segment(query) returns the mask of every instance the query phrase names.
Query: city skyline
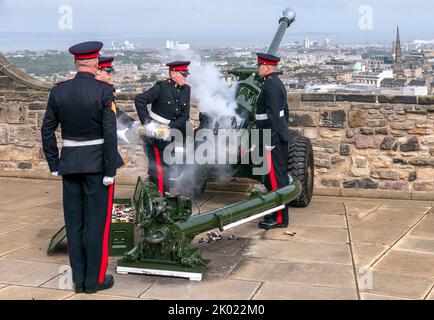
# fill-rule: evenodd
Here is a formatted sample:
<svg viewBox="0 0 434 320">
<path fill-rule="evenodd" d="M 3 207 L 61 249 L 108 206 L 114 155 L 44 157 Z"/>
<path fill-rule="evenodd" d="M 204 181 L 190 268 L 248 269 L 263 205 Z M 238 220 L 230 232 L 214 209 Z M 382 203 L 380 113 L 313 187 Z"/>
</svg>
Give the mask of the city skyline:
<svg viewBox="0 0 434 320">
<path fill-rule="evenodd" d="M 297 20 L 287 33 L 284 42 L 301 41 L 306 37 L 321 41 L 327 37 L 336 43 L 378 43 L 391 44 L 394 31 L 399 24 L 403 42 L 419 39 L 430 40 L 434 39 L 434 24 L 429 14 L 434 5 L 426 0 L 415 0 L 410 4 L 402 0 L 396 1 L 387 0 L 380 3 L 358 0 L 305 1 L 297 0 L 290 1 L 278 0 L 266 1 L 252 0 L 248 2 L 237 0 L 212 1 L 206 0 L 197 0 L 129 1 L 127 5 L 110 0 L 81 3 L 76 0 L 41 0 L 38 7 L 34 7 L 34 3 L 27 0 L 1 0 L 0 8 L 0 50 L 28 49 L 63 49 L 73 42 L 94 38 L 109 42 L 127 40 L 137 43 L 141 48 L 152 48 L 163 47 L 166 39 L 175 39 L 181 42 L 190 42 L 192 46 L 247 45 L 265 46 L 271 39 L 274 33 L 279 13 L 289 5 L 297 12 Z M 412 15 L 418 19 L 407 19 L 411 9 Z"/>
</svg>

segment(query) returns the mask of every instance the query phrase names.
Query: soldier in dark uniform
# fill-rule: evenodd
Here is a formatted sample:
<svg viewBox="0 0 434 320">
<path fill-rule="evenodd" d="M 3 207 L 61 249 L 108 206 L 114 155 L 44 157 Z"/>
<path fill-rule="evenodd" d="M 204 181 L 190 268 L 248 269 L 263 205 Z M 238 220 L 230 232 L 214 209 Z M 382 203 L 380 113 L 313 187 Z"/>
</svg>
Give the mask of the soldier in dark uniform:
<svg viewBox="0 0 434 320">
<path fill-rule="evenodd" d="M 104 56 L 100 56 L 98 59 L 99 66 L 98 69 L 99 69 L 95 77 L 97 80 L 106 82 L 112 86 L 112 75 L 114 71 L 113 65 L 114 57 Z M 118 108 L 116 108 L 116 116 L 118 123 L 119 123 L 128 128 L 132 127 L 135 121 L 134 118 L 130 117 L 129 115 L 122 111 Z M 113 87 L 114 93 L 116 97 L 115 88 Z"/>
<path fill-rule="evenodd" d="M 190 88 L 186 83 L 186 79 L 189 74 L 188 68 L 190 61 L 176 61 L 166 64 L 169 68 L 169 73 L 170 79 L 157 82 L 153 87 L 139 95 L 135 99 L 135 104 L 139 118 L 142 124 L 152 130 L 152 121 L 172 129 L 177 129 L 181 131 L 184 137 L 186 133 L 186 124 L 189 120 L 190 106 Z M 156 184 L 161 194 L 164 194 L 169 191 L 169 168 L 165 163 L 163 157 L 164 148 L 172 142 L 157 138 L 150 137 L 145 144 L 145 151 L 149 161 L 149 174 L 150 180 Z M 148 112 L 147 104 L 152 104 L 151 110 Z"/>
<path fill-rule="evenodd" d="M 286 90 L 281 80 L 277 77 L 276 70 L 280 58 L 269 54 L 258 53 L 258 73 L 264 80 L 256 107 L 256 122 L 257 128 L 271 130 L 271 145 L 265 145 L 265 159 L 267 162 L 269 173 L 264 176 L 264 184 L 268 190 L 275 190 L 287 186 L 289 182 L 287 170 L 289 136 L 287 95 Z M 287 227 L 288 223 L 288 212 L 286 208 L 268 216 L 259 225 L 260 228 L 266 229 Z"/>
<path fill-rule="evenodd" d="M 113 277 L 106 273 L 108 262 L 108 245 L 114 189 L 114 179 L 117 168 L 123 165 L 123 161 L 117 149 L 115 99 L 112 86 L 95 79 L 98 68 L 98 60 L 99 52 L 103 45 L 101 42 L 85 42 L 73 46 L 69 50 L 75 57 L 77 73 L 73 79 L 57 84 L 51 90 L 41 131 L 43 148 L 49 167 L 53 175 L 61 175 L 63 182 L 63 202 L 70 261 L 76 293 L 92 293 L 112 287 L 114 282 Z M 63 142 L 60 158 L 55 132 L 60 123 Z"/>
</svg>

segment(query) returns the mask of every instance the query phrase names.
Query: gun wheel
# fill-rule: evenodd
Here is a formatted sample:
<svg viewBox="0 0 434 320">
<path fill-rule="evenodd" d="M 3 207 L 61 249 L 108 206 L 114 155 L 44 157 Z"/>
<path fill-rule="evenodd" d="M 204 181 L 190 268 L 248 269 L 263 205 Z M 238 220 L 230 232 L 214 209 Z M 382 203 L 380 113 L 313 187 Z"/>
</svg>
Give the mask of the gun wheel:
<svg viewBox="0 0 434 320">
<path fill-rule="evenodd" d="M 312 146 L 310 141 L 307 137 L 295 136 L 290 142 L 288 156 L 288 173 L 299 180 L 302 186 L 302 190 L 298 198 L 291 202 L 289 205 L 295 207 L 307 207 L 312 199 L 314 184 L 314 156 Z"/>
</svg>

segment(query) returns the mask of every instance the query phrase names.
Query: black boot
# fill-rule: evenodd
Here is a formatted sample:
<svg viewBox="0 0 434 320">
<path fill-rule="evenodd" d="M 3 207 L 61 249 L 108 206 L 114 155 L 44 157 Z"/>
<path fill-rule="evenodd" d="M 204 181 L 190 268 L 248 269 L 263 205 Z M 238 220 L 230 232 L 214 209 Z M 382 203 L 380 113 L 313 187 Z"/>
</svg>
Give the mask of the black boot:
<svg viewBox="0 0 434 320">
<path fill-rule="evenodd" d="M 268 230 L 268 229 L 279 228 L 285 228 L 289 225 L 286 223 L 278 223 L 277 221 L 273 220 L 269 220 L 267 221 L 262 221 L 259 225 L 260 228 Z"/>
<path fill-rule="evenodd" d="M 114 283 L 113 275 L 107 274 L 106 273 L 104 281 L 102 284 L 94 285 L 86 285 L 85 288 L 85 293 L 90 294 L 95 293 L 98 291 L 105 290 L 110 288 L 113 287 Z"/>
<path fill-rule="evenodd" d="M 75 293 L 80 294 L 78 293 L 83 293 L 85 290 L 84 283 L 75 283 L 74 285 L 74 289 Z"/>
<path fill-rule="evenodd" d="M 274 212 L 271 214 L 266 215 L 262 218 L 264 218 L 264 221 L 272 220 L 276 220 L 277 218 L 277 214 L 278 213 Z"/>
</svg>

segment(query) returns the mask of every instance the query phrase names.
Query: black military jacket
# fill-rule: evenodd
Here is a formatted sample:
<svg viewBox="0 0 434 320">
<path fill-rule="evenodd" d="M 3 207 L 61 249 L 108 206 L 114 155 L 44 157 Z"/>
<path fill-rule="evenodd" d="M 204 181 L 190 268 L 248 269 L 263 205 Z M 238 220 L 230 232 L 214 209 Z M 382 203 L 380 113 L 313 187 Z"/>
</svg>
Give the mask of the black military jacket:
<svg viewBox="0 0 434 320">
<path fill-rule="evenodd" d="M 72 79 L 55 85 L 50 92 L 47 108 L 41 129 L 43 149 L 51 172 L 58 171 L 60 175 L 83 173 L 103 173 L 107 176 L 112 177 L 116 175 L 116 169 L 123 165 L 123 161 L 117 149 L 117 139 L 114 88 L 105 82 L 97 81 L 92 73 L 80 72 Z M 61 133 L 62 139 L 81 141 L 104 139 L 104 144 L 70 147 L 62 147 L 60 159 L 55 132 L 59 124 L 61 125 Z"/>
<path fill-rule="evenodd" d="M 272 144 L 274 141 L 289 142 L 289 114 L 287 100 L 287 93 L 284 85 L 275 73 L 274 73 L 264 77 L 264 82 L 262 86 L 260 94 L 257 101 L 256 110 L 256 115 L 266 115 L 267 120 L 256 120 L 256 126 L 260 129 L 271 129 Z"/>
<path fill-rule="evenodd" d="M 184 132 L 186 123 L 189 119 L 190 109 L 190 86 L 186 85 L 182 86 L 177 85 L 173 80 L 170 79 L 157 82 L 152 88 L 136 96 L 135 103 L 138 115 L 142 124 L 148 124 L 152 119 L 147 108 L 147 104 L 152 104 L 151 111 L 159 116 L 164 118 L 170 121 L 169 126 L 172 128 L 176 128 Z"/>
</svg>

